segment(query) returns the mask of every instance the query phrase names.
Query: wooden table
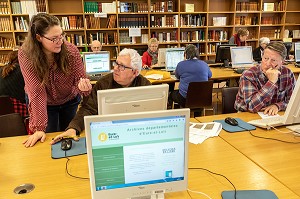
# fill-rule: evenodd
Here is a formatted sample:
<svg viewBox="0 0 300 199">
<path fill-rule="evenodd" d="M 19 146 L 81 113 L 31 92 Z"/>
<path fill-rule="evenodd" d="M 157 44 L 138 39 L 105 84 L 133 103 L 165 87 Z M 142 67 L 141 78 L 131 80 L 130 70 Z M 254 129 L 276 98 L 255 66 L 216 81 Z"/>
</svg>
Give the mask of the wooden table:
<svg viewBox="0 0 300 199">
<path fill-rule="evenodd" d="M 0 139 L 1 162 L 0 173 L 2 181 L 1 186 L 1 198 L 10 199 L 18 198 L 26 199 L 55 198 L 62 199 L 67 197 L 77 199 L 87 199 L 91 198 L 89 181 L 70 177 L 65 173 L 66 159 L 51 159 L 51 147 L 48 143 L 57 133 L 48 134 L 46 143 L 38 143 L 32 148 L 25 148 L 21 143 L 25 138 L 25 136 L 5 138 Z M 205 141 L 202 145 L 197 145 L 189 144 L 189 168 L 196 168 L 202 167 L 224 175 L 230 179 L 237 189 L 269 189 L 274 191 L 279 198 L 284 198 L 295 199 L 299 197 L 292 192 L 286 187 L 231 146 L 219 137 L 216 137 Z M 199 170 L 189 170 L 189 181 L 188 185 L 191 190 L 204 192 L 214 199 L 221 199 L 221 192 L 224 190 L 232 190 L 231 184 L 221 177 L 215 176 L 205 171 Z M 73 156 L 69 164 L 69 171 L 74 175 L 84 177 L 88 177 L 87 155 Z M 31 183 L 35 185 L 35 189 L 31 193 L 20 195 L 13 193 L 14 187 L 24 183 Z M 191 199 L 186 192 L 167 193 L 165 198 L 176 199 Z M 207 198 L 202 195 L 191 193 L 192 197 L 198 199 Z"/>
<path fill-rule="evenodd" d="M 299 182 L 300 174 L 300 144 L 291 144 L 270 140 L 262 139 L 251 136 L 249 132 L 229 133 L 222 131 L 219 136 L 247 157 L 256 164 L 260 166 L 264 170 L 269 173 L 275 178 L 295 193 L 300 197 L 300 186 Z M 258 129 L 251 132 L 254 134 L 263 137 L 268 137 L 275 138 L 291 142 L 300 142 L 300 137 L 296 137 L 291 134 L 286 134 L 273 130 L 266 131 L 265 129 L 257 128 Z M 196 118 L 198 121 L 205 122 L 216 120 L 223 119 L 228 116 L 241 119 L 247 121 L 259 118 L 258 114 L 255 114 L 247 112 L 238 113 L 223 115 L 218 115 L 203 117 Z M 284 127 L 279 128 L 282 131 L 288 132 L 289 130 Z"/>
</svg>

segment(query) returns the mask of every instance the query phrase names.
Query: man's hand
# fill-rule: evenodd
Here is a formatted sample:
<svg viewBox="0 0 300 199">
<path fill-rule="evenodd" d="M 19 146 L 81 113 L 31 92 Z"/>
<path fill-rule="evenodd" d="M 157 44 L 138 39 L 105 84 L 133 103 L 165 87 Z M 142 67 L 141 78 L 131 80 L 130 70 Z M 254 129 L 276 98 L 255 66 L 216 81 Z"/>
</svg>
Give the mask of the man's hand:
<svg viewBox="0 0 300 199">
<path fill-rule="evenodd" d="M 265 108 L 264 110 L 264 114 L 269 115 L 269 116 L 276 115 L 277 114 L 279 110 L 277 106 L 273 104 L 274 105 L 271 105 Z"/>
<path fill-rule="evenodd" d="M 38 140 L 40 140 L 43 144 L 44 140 L 45 142 L 46 136 L 45 132 L 41 131 L 36 131 L 34 134 L 29 136 L 23 143 L 26 148 L 29 147 L 31 147 L 35 145 Z"/>
<path fill-rule="evenodd" d="M 65 137 L 71 137 L 76 141 L 80 140 L 79 139 L 76 135 L 76 130 L 74 129 L 68 129 L 68 130 L 60 134 L 54 138 L 52 140 L 50 143 L 52 145 L 56 143 L 57 142 L 58 142 Z"/>
<path fill-rule="evenodd" d="M 78 86 L 79 90 L 83 92 L 88 91 L 90 91 L 92 88 L 92 86 L 89 79 L 85 78 L 80 78 L 80 80 L 78 84 Z"/>
<path fill-rule="evenodd" d="M 270 81 L 275 84 L 278 80 L 279 76 L 281 73 L 277 68 L 270 68 L 266 71 L 266 75 L 269 80 Z"/>
</svg>

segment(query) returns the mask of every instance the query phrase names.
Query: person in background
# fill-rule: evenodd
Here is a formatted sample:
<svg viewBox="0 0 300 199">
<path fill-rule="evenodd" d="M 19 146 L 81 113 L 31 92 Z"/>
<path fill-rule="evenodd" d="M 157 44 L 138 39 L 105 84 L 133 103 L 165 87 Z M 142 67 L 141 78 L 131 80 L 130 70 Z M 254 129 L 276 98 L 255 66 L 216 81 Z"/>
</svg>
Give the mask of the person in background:
<svg viewBox="0 0 300 199">
<path fill-rule="evenodd" d="M 173 102 L 175 102 L 179 104 L 182 108 L 185 104 L 188 87 L 190 82 L 194 82 L 207 81 L 212 75 L 212 73 L 208 65 L 208 64 L 201 60 L 199 60 L 199 52 L 196 46 L 195 46 L 191 44 L 186 46 L 184 54 L 185 58 L 185 60 L 178 63 L 178 64 L 175 71 L 175 75 L 180 81 L 179 86 L 179 90 L 175 90 L 170 92 L 168 100 L 168 109 L 172 108 Z"/>
<path fill-rule="evenodd" d="M 114 89 L 118 88 L 131 87 L 144 86 L 151 85 L 150 81 L 146 78 L 139 74 L 142 67 L 142 62 L 141 57 L 136 50 L 124 48 L 119 54 L 115 63 L 113 72 L 101 78 L 94 86 L 91 93 L 87 98 L 86 103 L 82 103 L 75 117 L 71 122 L 65 132 L 55 137 L 51 142 L 51 145 L 61 140 L 65 136 L 75 137 L 73 139 L 78 140 L 79 133 L 84 130 L 84 116 L 93 115 L 98 115 L 97 92 L 99 90 Z"/>
<path fill-rule="evenodd" d="M 15 50 L 8 54 L 8 56 L 9 62 L 5 65 L 2 67 L 0 67 L 0 95 L 5 95 L 9 96 L 11 100 L 14 107 L 14 111 L 15 113 L 19 113 L 22 117 L 26 117 L 28 114 L 25 98 L 25 94 L 24 87 L 25 85 L 23 77 L 20 68 L 18 60 L 18 52 L 19 51 Z"/>
<path fill-rule="evenodd" d="M 97 40 L 93 40 L 91 44 L 91 48 L 92 52 L 98 52 L 102 50 L 102 44 Z"/>
<path fill-rule="evenodd" d="M 249 35 L 249 31 L 246 29 L 241 28 L 239 29 L 238 29 L 237 33 L 232 36 L 229 40 L 229 44 L 237 44 L 237 46 L 246 46 L 246 41 Z"/>
<path fill-rule="evenodd" d="M 286 48 L 282 42 L 271 42 L 265 49 L 263 55 L 261 65 L 252 67 L 244 72 L 240 79 L 239 84 L 239 89 L 234 106 L 237 111 L 244 111 L 255 112 L 262 111 L 266 114 L 271 115 L 276 115 L 280 111 L 285 110 L 292 94 L 295 84 L 295 78 L 293 72 L 288 68 L 283 65 L 285 58 L 287 54 Z"/>
<path fill-rule="evenodd" d="M 76 113 L 78 105 L 81 100 L 81 95 L 88 95 L 92 87 L 88 79 L 85 79 L 85 73 L 82 61 L 78 50 L 76 46 L 66 41 L 59 19 L 56 16 L 40 13 L 33 16 L 30 23 L 30 27 L 27 38 L 19 50 L 18 56 L 21 70 L 25 83 L 25 92 L 28 96 L 28 107 L 30 119 L 29 122 L 29 127 L 33 134 L 28 137 L 23 143 L 25 147 L 33 147 L 38 140 L 45 141 L 46 137 L 46 132 L 55 132 L 65 130 L 71 120 L 72 120 Z"/>
<path fill-rule="evenodd" d="M 259 47 L 255 48 L 253 51 L 253 59 L 256 61 L 260 62 L 262 59 L 263 52 L 266 47 L 270 42 L 270 39 L 267 37 L 262 37 L 261 39 L 260 37 L 259 43 Z"/>
<path fill-rule="evenodd" d="M 147 51 L 143 53 L 142 58 L 142 66 L 144 69 L 147 68 L 152 68 L 157 66 L 158 58 L 158 40 L 155 38 L 151 38 L 148 42 L 148 49 Z"/>
</svg>

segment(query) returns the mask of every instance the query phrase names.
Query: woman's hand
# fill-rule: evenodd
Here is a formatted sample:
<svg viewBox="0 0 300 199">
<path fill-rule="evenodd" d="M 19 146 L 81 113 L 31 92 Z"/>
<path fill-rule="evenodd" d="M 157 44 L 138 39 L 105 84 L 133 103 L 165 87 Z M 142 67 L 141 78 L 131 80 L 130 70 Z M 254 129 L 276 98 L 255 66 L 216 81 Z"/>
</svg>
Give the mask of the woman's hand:
<svg viewBox="0 0 300 199">
<path fill-rule="evenodd" d="M 31 147 L 35 145 L 38 140 L 39 140 L 43 143 L 45 141 L 46 137 L 46 133 L 42 131 L 36 131 L 36 132 L 28 137 L 23 143 L 26 148 L 29 147 Z"/>
<path fill-rule="evenodd" d="M 52 140 L 50 143 L 52 145 L 60 141 L 61 140 L 65 137 L 71 137 L 76 141 L 80 140 L 79 139 L 76 135 L 76 130 L 74 129 L 68 129 L 68 130 L 60 134 L 54 138 Z"/>
<path fill-rule="evenodd" d="M 80 80 L 78 84 L 78 86 L 79 90 L 83 92 L 90 91 L 92 88 L 92 86 L 89 79 L 85 78 L 80 78 Z"/>
</svg>

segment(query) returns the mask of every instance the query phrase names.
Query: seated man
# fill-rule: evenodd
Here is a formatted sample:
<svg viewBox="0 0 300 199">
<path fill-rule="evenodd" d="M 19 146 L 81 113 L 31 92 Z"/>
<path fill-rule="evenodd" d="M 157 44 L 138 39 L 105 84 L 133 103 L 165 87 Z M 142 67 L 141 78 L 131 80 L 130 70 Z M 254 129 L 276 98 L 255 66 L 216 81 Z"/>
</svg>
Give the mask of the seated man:
<svg viewBox="0 0 300 199">
<path fill-rule="evenodd" d="M 93 40 L 91 44 L 91 48 L 92 52 L 98 52 L 102 50 L 102 44 L 97 40 Z"/>
<path fill-rule="evenodd" d="M 260 66 L 255 66 L 244 72 L 240 79 L 239 85 L 239 89 L 238 93 L 236 97 L 235 105 L 235 109 L 239 111 L 248 111 L 253 112 L 264 111 L 264 114 L 272 115 L 276 115 L 280 111 L 285 110 L 292 94 L 295 83 L 295 78 L 293 72 L 287 67 L 283 66 L 284 60 L 287 54 L 286 48 L 282 42 L 271 42 L 265 49 L 262 58 L 262 62 Z"/>
<path fill-rule="evenodd" d="M 51 145 L 58 141 L 63 137 L 66 136 L 76 137 L 84 128 L 84 116 L 91 115 L 98 115 L 97 92 L 98 90 L 113 89 L 117 88 L 130 87 L 144 86 L 151 85 L 150 81 L 141 75 L 139 74 L 141 70 L 142 66 L 142 62 L 141 57 L 135 50 L 124 48 L 119 54 L 115 63 L 113 72 L 101 78 L 94 86 L 91 93 L 83 103 L 82 103 L 80 108 L 74 118 L 70 123 L 65 132 L 55 137 L 51 142 Z M 89 85 L 79 85 L 83 88 Z M 89 84 L 89 82 L 84 82 L 84 84 Z"/>
</svg>

